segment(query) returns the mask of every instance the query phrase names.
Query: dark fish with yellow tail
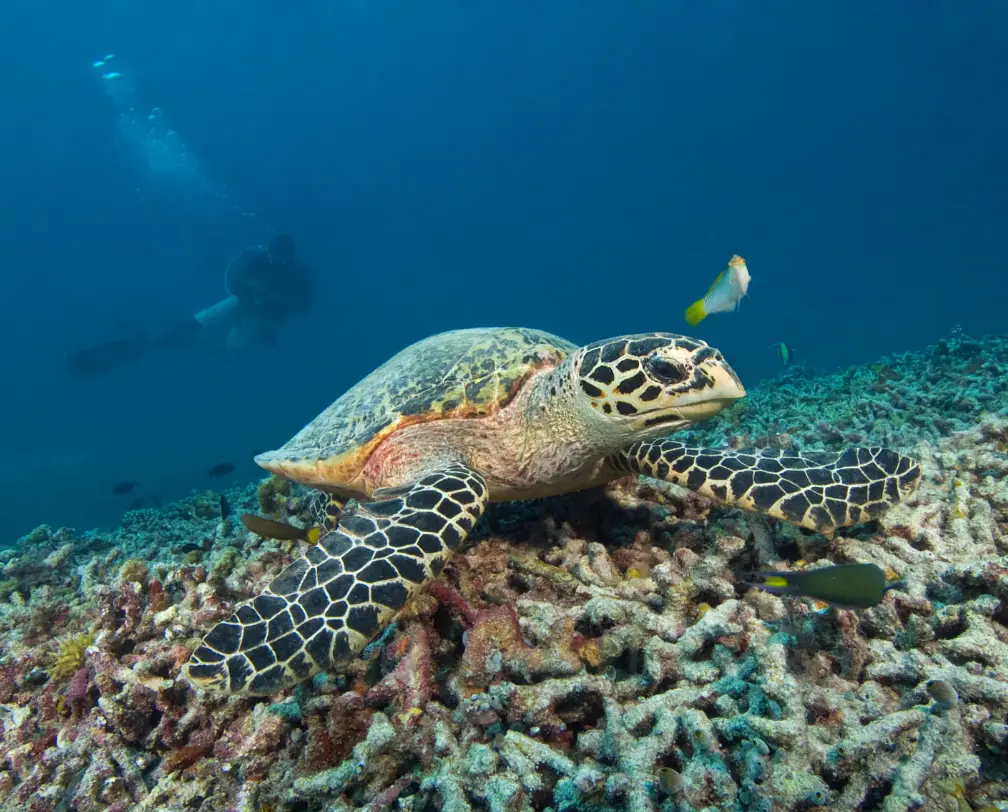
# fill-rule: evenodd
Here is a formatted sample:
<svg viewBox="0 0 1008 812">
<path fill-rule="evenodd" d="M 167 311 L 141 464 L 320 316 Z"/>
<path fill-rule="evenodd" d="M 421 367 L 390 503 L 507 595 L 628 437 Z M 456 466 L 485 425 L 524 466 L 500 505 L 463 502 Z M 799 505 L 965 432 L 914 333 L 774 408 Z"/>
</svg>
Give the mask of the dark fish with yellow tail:
<svg viewBox="0 0 1008 812">
<path fill-rule="evenodd" d="M 746 578 L 745 583 L 776 594 L 813 598 L 839 608 L 860 609 L 870 608 L 880 603 L 889 589 L 904 585 L 902 581 L 887 583 L 883 570 L 874 564 L 846 564 L 799 572 L 769 571 L 751 573 Z"/>
<path fill-rule="evenodd" d="M 288 523 L 270 519 L 255 514 L 245 513 L 240 516 L 241 523 L 249 530 L 260 536 L 277 540 L 303 540 L 314 545 L 322 535 L 322 529 L 317 527 L 300 528 Z"/>
</svg>

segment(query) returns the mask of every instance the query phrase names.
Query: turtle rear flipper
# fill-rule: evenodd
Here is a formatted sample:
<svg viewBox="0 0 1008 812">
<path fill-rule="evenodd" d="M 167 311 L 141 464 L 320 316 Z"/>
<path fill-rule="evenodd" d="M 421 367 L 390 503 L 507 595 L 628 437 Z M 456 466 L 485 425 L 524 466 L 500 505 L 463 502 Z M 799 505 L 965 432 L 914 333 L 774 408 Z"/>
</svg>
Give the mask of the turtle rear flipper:
<svg viewBox="0 0 1008 812">
<path fill-rule="evenodd" d="M 336 669 L 353 659 L 395 616 L 415 591 L 438 574 L 449 556 L 465 538 L 484 511 L 488 492 L 482 476 L 461 464 L 451 464 L 422 476 L 401 496 L 359 504 L 356 510 L 340 517 L 338 526 L 279 574 L 262 594 L 239 607 L 234 615 L 212 628 L 185 667 L 185 676 L 197 686 L 235 694 L 268 695 L 305 680 L 319 671 Z"/>
<path fill-rule="evenodd" d="M 789 450 L 723 449 L 696 448 L 667 439 L 634 443 L 608 460 L 616 470 L 634 472 L 675 483 L 724 504 L 767 515 L 831 536 L 836 529 L 876 519 L 888 509 L 911 495 L 920 482 L 921 470 L 918 461 L 886 448 L 872 447 L 849 448 L 841 452 L 802 452 Z"/>
</svg>

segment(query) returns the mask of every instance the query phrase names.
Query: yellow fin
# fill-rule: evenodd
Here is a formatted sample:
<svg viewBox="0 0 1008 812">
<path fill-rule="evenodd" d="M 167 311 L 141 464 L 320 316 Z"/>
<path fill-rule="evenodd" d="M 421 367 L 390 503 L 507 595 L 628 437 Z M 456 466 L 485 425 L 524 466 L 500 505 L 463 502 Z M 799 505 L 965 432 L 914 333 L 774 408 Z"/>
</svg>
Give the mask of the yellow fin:
<svg viewBox="0 0 1008 812">
<path fill-rule="evenodd" d="M 320 538 L 322 534 L 322 530 L 317 527 L 312 527 L 307 530 L 306 541 L 310 544 L 316 544 Z"/>
<path fill-rule="evenodd" d="M 685 312 L 685 319 L 690 326 L 695 326 L 706 317 L 706 313 L 704 309 L 703 299 L 696 301 L 687 308 Z"/>
<path fill-rule="evenodd" d="M 765 576 L 763 587 L 786 588 L 788 585 L 787 579 L 783 577 L 773 576 Z"/>
</svg>

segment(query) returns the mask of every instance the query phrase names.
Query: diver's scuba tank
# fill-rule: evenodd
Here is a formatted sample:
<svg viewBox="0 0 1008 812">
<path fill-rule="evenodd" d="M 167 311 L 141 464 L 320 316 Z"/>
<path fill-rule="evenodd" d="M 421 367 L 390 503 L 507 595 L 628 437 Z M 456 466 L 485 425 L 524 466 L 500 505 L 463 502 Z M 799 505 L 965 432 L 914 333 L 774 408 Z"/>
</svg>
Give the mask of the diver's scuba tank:
<svg viewBox="0 0 1008 812">
<path fill-rule="evenodd" d="M 228 296 L 220 301 L 194 314 L 195 320 L 204 327 L 212 327 L 219 324 L 228 319 L 239 305 L 239 297 L 235 294 L 232 282 L 233 276 L 233 270 L 257 253 L 265 253 L 269 250 L 261 244 L 244 248 L 237 253 L 230 261 L 226 267 L 224 277 L 224 286 Z"/>
<path fill-rule="evenodd" d="M 224 282 L 225 289 L 228 294 L 233 296 L 234 292 L 231 284 L 232 274 L 232 270 L 240 260 L 244 262 L 253 255 L 259 253 L 268 253 L 268 246 L 261 245 L 250 246 L 242 249 L 232 258 L 225 269 Z"/>
</svg>

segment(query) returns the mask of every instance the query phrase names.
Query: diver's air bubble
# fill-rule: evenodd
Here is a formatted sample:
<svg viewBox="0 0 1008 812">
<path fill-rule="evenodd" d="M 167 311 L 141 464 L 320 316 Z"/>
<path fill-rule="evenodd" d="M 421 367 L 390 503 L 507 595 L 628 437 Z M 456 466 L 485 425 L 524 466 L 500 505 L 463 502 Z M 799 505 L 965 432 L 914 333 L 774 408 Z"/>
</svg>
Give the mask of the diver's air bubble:
<svg viewBox="0 0 1008 812">
<path fill-rule="evenodd" d="M 108 63 L 115 55 L 111 53 L 92 63 L 93 68 L 101 72 L 104 93 L 117 107 L 116 125 L 120 140 L 144 177 L 138 191 L 145 199 L 152 193 L 176 201 L 206 217 L 231 217 L 250 214 L 233 202 L 231 192 L 209 176 L 203 164 L 169 123 L 161 108 L 144 106 L 138 103 L 134 80 L 125 66 L 123 72 L 110 70 Z"/>
</svg>

